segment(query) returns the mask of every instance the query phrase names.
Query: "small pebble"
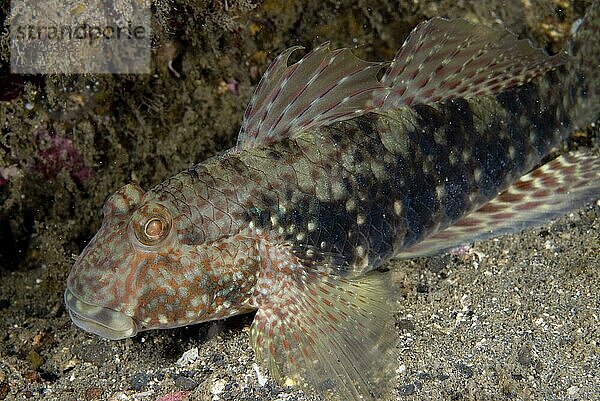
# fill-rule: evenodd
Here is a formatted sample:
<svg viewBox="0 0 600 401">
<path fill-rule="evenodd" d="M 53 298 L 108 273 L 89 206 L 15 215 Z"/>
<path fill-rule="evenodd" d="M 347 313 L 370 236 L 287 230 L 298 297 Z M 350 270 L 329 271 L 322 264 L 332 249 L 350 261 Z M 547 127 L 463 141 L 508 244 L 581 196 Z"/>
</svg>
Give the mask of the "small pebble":
<svg viewBox="0 0 600 401">
<path fill-rule="evenodd" d="M 399 392 L 401 396 L 409 396 L 415 393 L 416 387 L 413 383 L 411 383 L 400 388 Z"/>
<path fill-rule="evenodd" d="M 427 284 L 421 283 L 419 283 L 416 287 L 417 294 L 418 293 L 427 293 L 429 292 L 429 288 Z"/>
<path fill-rule="evenodd" d="M 199 353 L 198 347 L 194 347 L 189 350 L 185 351 L 182 355 L 177 361 L 176 364 L 181 367 L 183 367 L 194 362 L 198 359 Z"/>
<path fill-rule="evenodd" d="M 183 376 L 177 376 L 175 380 L 175 384 L 179 389 L 184 390 L 190 391 L 194 389 L 198 386 L 198 383 L 194 380 L 190 378 Z"/>
<path fill-rule="evenodd" d="M 526 346 L 522 346 L 518 352 L 518 361 L 522 366 L 527 367 L 531 366 L 533 362 L 533 360 L 530 349 Z"/>
<path fill-rule="evenodd" d="M 414 323 L 411 320 L 407 319 L 400 319 L 402 320 L 398 321 L 398 328 L 402 330 L 407 332 L 411 332 L 414 331 L 415 327 Z"/>
<path fill-rule="evenodd" d="M 135 391 L 139 391 L 145 388 L 150 379 L 150 377 L 147 373 L 143 372 L 138 372 L 130 379 L 131 389 Z"/>
<path fill-rule="evenodd" d="M 578 393 L 579 389 L 580 388 L 576 386 L 572 386 L 567 389 L 567 395 L 572 396 L 576 395 Z"/>
<path fill-rule="evenodd" d="M 103 389 L 97 386 L 93 386 L 88 388 L 85 392 L 85 399 L 88 401 L 96 400 L 101 398 L 103 394 Z"/>
<path fill-rule="evenodd" d="M 261 373 L 259 367 L 256 363 L 252 363 L 254 364 L 252 366 L 257 376 L 257 378 L 258 382 L 261 387 L 265 385 L 267 383 L 268 379 L 264 376 Z"/>
<path fill-rule="evenodd" d="M 43 364 L 44 360 L 36 351 L 32 350 L 28 353 L 26 360 L 30 363 L 30 367 L 34 370 L 36 370 L 40 368 Z"/>
<path fill-rule="evenodd" d="M 224 379 L 219 379 L 214 382 L 212 387 L 210 391 L 212 395 L 218 395 L 222 393 L 225 387 L 226 383 Z"/>
<path fill-rule="evenodd" d="M 467 379 L 472 377 L 474 374 L 472 367 L 462 363 L 460 363 L 456 365 L 456 369 L 467 378 Z"/>
</svg>

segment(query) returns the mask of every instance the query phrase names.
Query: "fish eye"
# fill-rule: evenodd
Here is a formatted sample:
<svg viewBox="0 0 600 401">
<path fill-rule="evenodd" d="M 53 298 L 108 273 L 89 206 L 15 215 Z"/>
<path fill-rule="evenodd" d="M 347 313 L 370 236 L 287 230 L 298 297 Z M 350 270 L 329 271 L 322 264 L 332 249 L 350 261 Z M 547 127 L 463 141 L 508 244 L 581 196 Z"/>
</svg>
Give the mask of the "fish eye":
<svg viewBox="0 0 600 401">
<path fill-rule="evenodd" d="M 152 240 L 157 240 L 163 237 L 165 233 L 165 225 L 163 221 L 159 218 L 153 218 L 148 220 L 145 226 L 144 231 L 146 237 Z"/>
<path fill-rule="evenodd" d="M 149 246 L 156 245 L 165 239 L 169 234 L 171 226 L 171 216 L 167 209 L 161 205 L 156 204 L 154 205 L 145 205 L 136 211 L 132 220 L 133 229 L 136 238 L 141 244 Z"/>
</svg>

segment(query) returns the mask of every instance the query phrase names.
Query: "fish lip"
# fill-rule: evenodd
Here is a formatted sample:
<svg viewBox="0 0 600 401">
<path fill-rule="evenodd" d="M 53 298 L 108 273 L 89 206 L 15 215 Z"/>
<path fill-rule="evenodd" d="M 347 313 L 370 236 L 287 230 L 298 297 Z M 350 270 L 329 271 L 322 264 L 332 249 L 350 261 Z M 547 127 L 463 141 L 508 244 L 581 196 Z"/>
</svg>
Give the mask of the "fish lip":
<svg viewBox="0 0 600 401">
<path fill-rule="evenodd" d="M 74 294 L 71 290 L 67 288 L 64 294 L 64 301 L 70 317 L 74 324 L 80 328 L 86 331 L 104 338 L 112 340 L 118 340 L 132 337 L 136 335 L 139 330 L 139 326 L 136 320 L 122 312 L 86 302 Z"/>
</svg>

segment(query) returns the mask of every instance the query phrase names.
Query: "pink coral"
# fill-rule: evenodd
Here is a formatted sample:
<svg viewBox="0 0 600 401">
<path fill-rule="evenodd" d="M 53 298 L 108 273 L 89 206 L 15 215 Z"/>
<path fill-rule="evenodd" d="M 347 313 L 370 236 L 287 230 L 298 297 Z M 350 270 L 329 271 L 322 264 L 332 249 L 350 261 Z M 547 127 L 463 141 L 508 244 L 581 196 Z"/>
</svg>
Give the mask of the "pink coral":
<svg viewBox="0 0 600 401">
<path fill-rule="evenodd" d="M 59 172 L 63 170 L 68 172 L 77 183 L 81 183 L 94 176 L 94 172 L 85 163 L 83 158 L 70 139 L 58 136 L 53 132 L 43 129 L 39 129 L 35 135 L 35 139 L 38 150 L 36 154 L 36 161 L 34 166 L 34 170 L 43 174 L 46 179 L 55 179 Z"/>
</svg>

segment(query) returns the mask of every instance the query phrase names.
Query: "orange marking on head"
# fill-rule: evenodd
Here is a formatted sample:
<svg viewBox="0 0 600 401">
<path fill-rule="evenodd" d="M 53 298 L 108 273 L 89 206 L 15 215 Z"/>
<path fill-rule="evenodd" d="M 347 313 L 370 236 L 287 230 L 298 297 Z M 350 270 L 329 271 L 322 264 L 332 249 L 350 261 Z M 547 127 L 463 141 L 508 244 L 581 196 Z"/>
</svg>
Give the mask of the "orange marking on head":
<svg viewBox="0 0 600 401">
<path fill-rule="evenodd" d="M 139 284 L 134 282 L 136 276 L 139 277 L 144 277 L 146 274 L 149 267 L 149 263 L 143 263 L 143 261 L 147 256 L 138 252 L 135 252 L 131 261 L 130 262 L 130 268 L 127 276 L 125 280 L 125 286 L 126 290 L 125 292 L 132 295 L 137 293 L 139 289 Z M 138 271 L 139 269 L 143 269 L 145 271 Z"/>
</svg>

